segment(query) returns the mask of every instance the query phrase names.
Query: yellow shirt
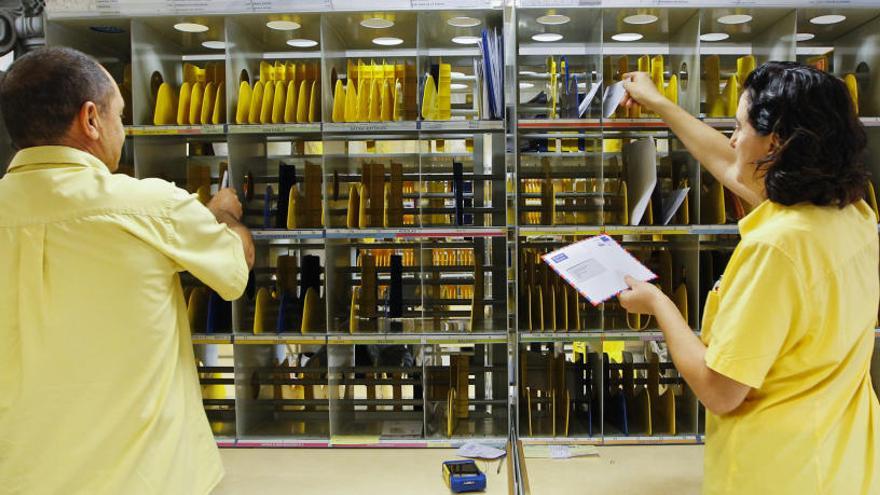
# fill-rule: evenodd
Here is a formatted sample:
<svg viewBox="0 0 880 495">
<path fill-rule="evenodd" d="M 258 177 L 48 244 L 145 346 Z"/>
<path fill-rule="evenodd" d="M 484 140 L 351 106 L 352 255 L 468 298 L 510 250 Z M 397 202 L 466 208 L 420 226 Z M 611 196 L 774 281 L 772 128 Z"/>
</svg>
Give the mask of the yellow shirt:
<svg viewBox="0 0 880 495">
<path fill-rule="evenodd" d="M 240 237 L 214 219 L 213 215 L 191 195 L 165 181 L 114 175 L 95 156 L 68 147 L 31 147 L 17 153 L 0 185 L 0 418 L 0 494 L 208 494 L 224 473 L 202 403 L 179 272 L 187 270 L 229 300 L 240 296 L 246 284 L 247 269 Z"/>
<path fill-rule="evenodd" d="M 701 338 L 707 346 L 706 363 L 712 369 L 752 388 L 744 403 L 731 414 L 720 417 L 707 412 L 704 494 L 851 495 L 880 493 L 880 405 L 872 389 L 869 371 L 880 292 L 878 280 L 878 235 L 875 215 L 863 201 L 842 209 L 802 204 L 788 207 L 766 201 L 740 222 L 741 239 L 721 280 L 707 300 Z"/>
</svg>

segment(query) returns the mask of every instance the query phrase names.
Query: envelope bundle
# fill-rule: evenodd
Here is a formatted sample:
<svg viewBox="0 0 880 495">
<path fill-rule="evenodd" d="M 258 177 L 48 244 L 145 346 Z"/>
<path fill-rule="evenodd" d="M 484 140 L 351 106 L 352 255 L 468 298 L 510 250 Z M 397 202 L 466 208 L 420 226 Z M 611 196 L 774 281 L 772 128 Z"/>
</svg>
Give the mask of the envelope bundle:
<svg viewBox="0 0 880 495">
<path fill-rule="evenodd" d="M 717 54 L 704 58 L 705 72 L 706 104 L 705 108 L 707 117 L 717 118 L 722 117 L 735 117 L 741 91 L 746 79 L 756 66 L 755 58 L 750 55 L 737 58 L 736 65 L 736 72 L 728 76 L 723 91 L 721 87 L 721 73 L 720 60 Z"/>
<path fill-rule="evenodd" d="M 321 121 L 320 78 L 320 66 L 316 63 L 301 63 L 276 61 L 272 63 L 265 61 L 260 61 L 259 78 L 252 83 L 247 71 L 243 70 L 240 77 L 235 117 L 235 124 L 313 123 Z"/>
<path fill-rule="evenodd" d="M 618 80 L 622 79 L 623 74 L 636 70 L 649 73 L 659 92 L 675 103 L 679 103 L 679 89 L 678 74 L 672 73 L 667 81 L 665 76 L 666 72 L 664 56 L 660 55 L 653 56 L 643 55 L 638 58 L 635 68 L 631 67 L 628 55 L 617 58 L 617 72 Z M 618 118 L 640 118 L 652 116 L 638 107 L 625 108 L 619 107 L 614 116 Z M 613 73 L 610 66 L 606 66 L 606 73 Z M 606 58 L 606 64 L 610 64 L 610 58 Z"/>
<path fill-rule="evenodd" d="M 191 63 L 184 63 L 182 68 L 183 82 L 179 89 L 168 83 L 160 72 L 154 72 L 151 77 L 151 95 L 155 103 L 153 125 L 192 125 L 221 124 L 226 122 L 225 77 L 225 64 L 221 62 L 207 63 L 203 68 Z"/>
<path fill-rule="evenodd" d="M 345 81 L 341 78 L 335 78 L 334 89 L 332 122 L 383 122 L 403 120 L 407 118 L 408 109 L 415 108 L 416 84 L 413 64 L 403 63 L 376 63 L 372 61 L 365 65 L 361 59 L 356 62 L 348 60 Z"/>
</svg>

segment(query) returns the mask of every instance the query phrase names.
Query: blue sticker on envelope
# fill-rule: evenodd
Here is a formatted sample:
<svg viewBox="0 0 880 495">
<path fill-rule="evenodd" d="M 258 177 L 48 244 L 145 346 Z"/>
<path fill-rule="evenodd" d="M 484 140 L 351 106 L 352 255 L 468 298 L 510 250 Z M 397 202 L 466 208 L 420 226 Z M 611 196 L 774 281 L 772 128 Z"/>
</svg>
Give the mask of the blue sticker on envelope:
<svg viewBox="0 0 880 495">
<path fill-rule="evenodd" d="M 553 262 L 558 263 L 559 263 L 569 258 L 568 257 L 565 253 L 559 253 L 551 258 Z"/>
</svg>

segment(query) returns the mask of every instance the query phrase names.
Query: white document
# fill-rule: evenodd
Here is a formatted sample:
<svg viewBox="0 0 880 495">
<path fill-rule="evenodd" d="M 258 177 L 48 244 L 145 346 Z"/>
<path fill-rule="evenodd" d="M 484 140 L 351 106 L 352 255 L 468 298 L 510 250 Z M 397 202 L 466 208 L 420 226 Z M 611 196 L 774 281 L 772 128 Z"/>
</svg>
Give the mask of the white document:
<svg viewBox="0 0 880 495">
<path fill-rule="evenodd" d="M 623 157 L 626 174 L 628 198 L 630 225 L 639 225 L 646 210 L 657 183 L 657 167 L 656 163 L 657 153 L 655 141 L 651 136 L 628 143 L 623 148 Z"/>
<path fill-rule="evenodd" d="M 223 173 L 220 184 L 220 189 L 224 189 L 230 187 L 229 184 L 229 179 L 228 170 Z"/>
<path fill-rule="evenodd" d="M 478 442 L 470 441 L 460 446 L 456 453 L 458 456 L 470 458 L 487 459 L 496 459 L 502 457 L 506 454 L 505 450 L 482 444 Z"/>
<path fill-rule="evenodd" d="M 629 288 L 623 279 L 627 275 L 641 281 L 649 281 L 658 277 L 648 269 L 610 237 L 606 235 L 600 235 L 570 245 L 544 255 L 543 260 L 592 304 L 596 306 Z"/>
<path fill-rule="evenodd" d="M 626 91 L 623 85 L 623 80 L 608 87 L 605 92 L 603 98 L 603 114 L 604 118 L 611 118 L 617 108 L 625 95 Z"/>
<path fill-rule="evenodd" d="M 690 187 L 675 190 L 663 197 L 663 225 L 668 225 L 671 220 L 681 206 L 690 190 Z"/>
<path fill-rule="evenodd" d="M 579 105 L 578 112 L 579 117 L 582 118 L 586 113 L 593 99 L 602 85 L 602 79 L 600 78 L 596 83 L 592 83 L 591 87 L 589 91 Z"/>
</svg>

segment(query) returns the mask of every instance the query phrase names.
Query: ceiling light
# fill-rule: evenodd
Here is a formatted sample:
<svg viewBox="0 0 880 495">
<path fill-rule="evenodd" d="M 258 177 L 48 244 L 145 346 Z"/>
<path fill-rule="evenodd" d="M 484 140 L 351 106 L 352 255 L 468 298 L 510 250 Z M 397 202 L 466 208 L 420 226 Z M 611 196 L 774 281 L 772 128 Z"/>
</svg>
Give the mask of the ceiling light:
<svg viewBox="0 0 880 495">
<path fill-rule="evenodd" d="M 637 25 L 641 25 L 650 24 L 658 21 L 659 18 L 657 16 L 649 14 L 637 14 L 635 15 L 631 15 L 624 18 L 623 21 L 628 24 Z"/>
<path fill-rule="evenodd" d="M 271 29 L 285 31 L 290 31 L 298 29 L 302 26 L 298 23 L 293 21 L 281 20 L 274 20 L 266 23 L 266 26 Z"/>
<path fill-rule="evenodd" d="M 558 33 L 539 33 L 532 36 L 532 40 L 540 42 L 553 42 L 561 40 L 563 37 L 563 35 Z"/>
<path fill-rule="evenodd" d="M 466 89 L 468 88 L 467 84 L 457 83 L 451 83 L 450 86 L 451 89 L 456 90 Z"/>
<path fill-rule="evenodd" d="M 639 33 L 619 33 L 611 36 L 612 39 L 616 41 L 627 42 L 637 41 L 642 39 L 643 35 Z"/>
<path fill-rule="evenodd" d="M 196 23 L 178 23 L 174 25 L 174 29 L 184 32 L 195 33 L 199 33 L 208 31 L 209 27 L 205 25 Z"/>
<path fill-rule="evenodd" d="M 480 20 L 472 17 L 462 16 L 458 16 L 448 19 L 447 22 L 448 24 L 454 27 L 458 27 L 462 28 L 473 27 L 482 24 Z"/>
<path fill-rule="evenodd" d="M 226 46 L 225 42 L 221 41 L 204 41 L 202 44 L 203 47 L 210 49 L 214 49 L 221 50 L 226 48 Z"/>
<path fill-rule="evenodd" d="M 534 84 L 530 82 L 519 82 L 519 88 L 522 89 L 526 89 L 533 88 L 534 86 Z"/>
<path fill-rule="evenodd" d="M 394 22 L 390 20 L 377 17 L 362 20 L 360 23 L 361 26 L 367 28 L 378 29 L 389 28 L 393 26 Z"/>
<path fill-rule="evenodd" d="M 372 40 L 373 44 L 384 46 L 393 46 L 398 45 L 403 43 L 402 39 L 394 37 L 379 37 Z"/>
<path fill-rule="evenodd" d="M 452 42 L 463 45 L 476 44 L 480 41 L 480 38 L 475 36 L 457 36 L 452 38 Z"/>
<path fill-rule="evenodd" d="M 316 46 L 318 43 L 317 41 L 308 39 L 292 39 L 287 41 L 287 44 L 293 47 L 300 48 L 307 48 Z"/>
<path fill-rule="evenodd" d="M 810 23 L 818 25 L 825 25 L 836 24 L 842 22 L 846 20 L 846 16 L 834 14 L 829 15 L 825 15 L 814 17 L 810 19 Z"/>
<path fill-rule="evenodd" d="M 570 17 L 560 14 L 548 14 L 537 18 L 537 23 L 545 25 L 561 25 L 570 22 Z"/>
<path fill-rule="evenodd" d="M 700 40 L 708 42 L 713 42 L 722 41 L 727 39 L 731 36 L 729 34 L 721 32 L 715 32 L 713 33 L 707 33 L 700 35 Z"/>
<path fill-rule="evenodd" d="M 718 18 L 717 21 L 722 24 L 731 25 L 742 24 L 750 22 L 752 19 L 752 15 L 742 14 L 733 14 L 731 15 L 726 15 Z"/>
<path fill-rule="evenodd" d="M 796 36 L 796 41 L 800 42 L 803 41 L 807 41 L 813 39 L 816 35 L 812 33 L 808 33 L 804 32 L 805 33 L 797 33 Z"/>
</svg>

